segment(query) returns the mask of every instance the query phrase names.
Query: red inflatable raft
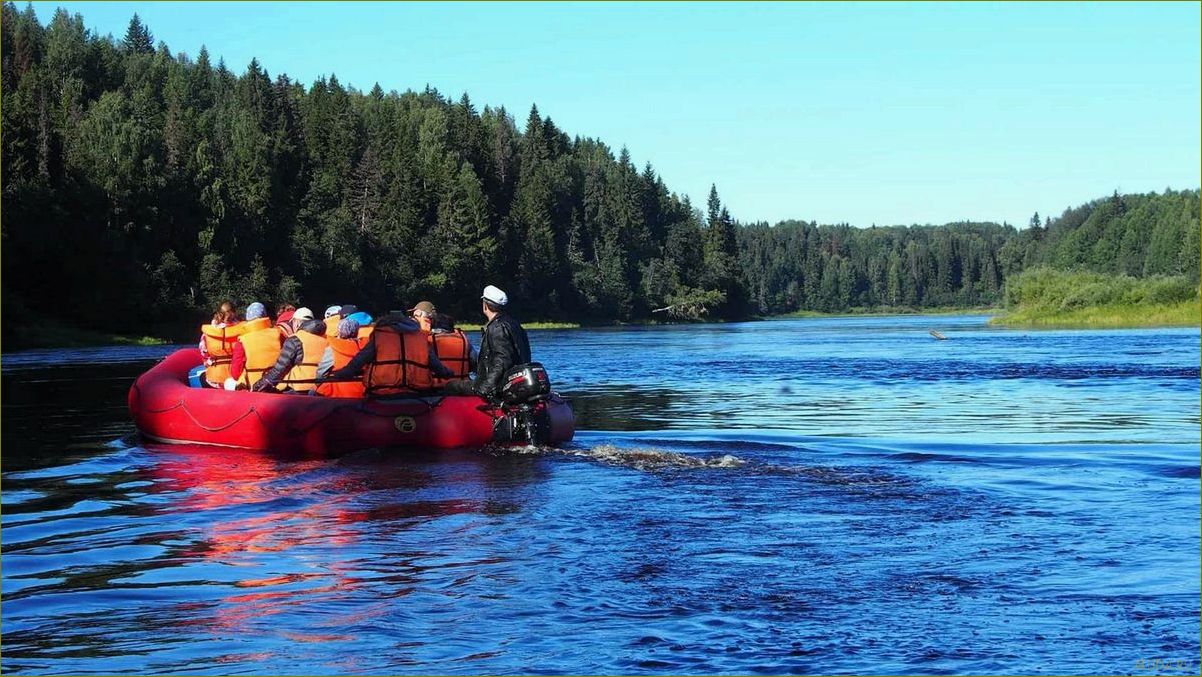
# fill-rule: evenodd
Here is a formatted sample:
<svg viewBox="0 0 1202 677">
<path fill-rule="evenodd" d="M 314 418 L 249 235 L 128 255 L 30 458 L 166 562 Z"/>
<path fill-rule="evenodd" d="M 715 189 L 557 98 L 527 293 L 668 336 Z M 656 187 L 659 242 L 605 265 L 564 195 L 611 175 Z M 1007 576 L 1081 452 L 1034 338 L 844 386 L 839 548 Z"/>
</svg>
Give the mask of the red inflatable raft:
<svg viewBox="0 0 1202 677">
<path fill-rule="evenodd" d="M 379 447 L 420 447 L 431 448 L 482 447 L 494 442 L 494 425 L 505 413 L 475 396 L 440 396 L 382 400 L 352 399 L 192 388 L 187 385 L 188 372 L 203 361 L 197 349 L 182 349 L 164 359 L 137 379 L 129 393 L 129 409 L 139 431 L 152 440 L 168 443 L 196 443 L 249 449 L 320 454 Z M 571 441 L 575 430 L 571 405 L 554 393 L 546 403 L 547 436 L 553 445 Z"/>
</svg>

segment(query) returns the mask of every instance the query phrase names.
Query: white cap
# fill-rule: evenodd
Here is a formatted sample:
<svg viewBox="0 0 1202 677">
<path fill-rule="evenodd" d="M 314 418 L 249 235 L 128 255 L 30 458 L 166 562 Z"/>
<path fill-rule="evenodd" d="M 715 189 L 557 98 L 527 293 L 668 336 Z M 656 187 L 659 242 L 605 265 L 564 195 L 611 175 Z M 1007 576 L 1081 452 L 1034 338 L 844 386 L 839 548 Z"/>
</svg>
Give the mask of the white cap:
<svg viewBox="0 0 1202 677">
<path fill-rule="evenodd" d="M 481 298 L 502 306 L 506 305 L 508 301 L 508 296 L 504 291 L 493 285 L 489 285 L 484 288 Z"/>
<path fill-rule="evenodd" d="M 337 305 L 332 305 L 327 308 L 324 313 L 324 318 L 328 318 L 341 312 L 341 306 Z"/>
<path fill-rule="evenodd" d="M 293 319 L 296 320 L 303 321 L 314 320 L 314 313 L 307 307 L 301 307 L 294 312 Z"/>
</svg>

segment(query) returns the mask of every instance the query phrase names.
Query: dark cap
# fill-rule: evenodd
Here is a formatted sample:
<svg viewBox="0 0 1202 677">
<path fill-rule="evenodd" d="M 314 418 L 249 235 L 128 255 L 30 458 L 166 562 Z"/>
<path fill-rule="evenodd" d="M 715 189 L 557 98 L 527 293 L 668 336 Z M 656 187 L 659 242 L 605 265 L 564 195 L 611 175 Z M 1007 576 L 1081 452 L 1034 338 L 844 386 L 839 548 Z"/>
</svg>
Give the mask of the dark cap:
<svg viewBox="0 0 1202 677">
<path fill-rule="evenodd" d="M 411 313 L 421 310 L 429 315 L 434 315 L 436 311 L 434 304 L 428 301 L 421 301 L 414 307 L 410 309 L 406 312 Z"/>
</svg>

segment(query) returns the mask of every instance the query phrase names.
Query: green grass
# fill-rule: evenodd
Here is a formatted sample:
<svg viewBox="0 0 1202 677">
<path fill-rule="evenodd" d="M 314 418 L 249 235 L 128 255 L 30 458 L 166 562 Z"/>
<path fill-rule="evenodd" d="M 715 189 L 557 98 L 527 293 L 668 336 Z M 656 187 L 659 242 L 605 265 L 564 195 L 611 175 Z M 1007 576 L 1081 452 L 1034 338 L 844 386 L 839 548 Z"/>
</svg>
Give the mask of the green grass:
<svg viewBox="0 0 1202 677">
<path fill-rule="evenodd" d="M 991 323 L 1004 326 L 1042 328 L 1121 328 L 1179 326 L 1200 326 L 1202 322 L 1198 280 L 1182 276 L 1156 276 L 1144 278 L 1039 268 L 1027 271 L 1007 282 L 1006 297 L 1007 314 L 992 319 Z"/>
<path fill-rule="evenodd" d="M 815 311 L 801 310 L 779 315 L 769 316 L 770 319 L 811 318 L 865 316 L 918 315 L 963 315 L 994 314 L 1001 311 L 997 307 L 951 308 L 923 308 L 901 307 L 879 307 L 877 308 L 853 308 L 842 312 L 830 313 Z"/>
<path fill-rule="evenodd" d="M 113 345 L 131 345 L 146 346 L 167 344 L 166 340 L 148 336 L 120 335 L 81 329 L 51 322 L 19 325 L 11 336 L 7 338 L 5 347 L 9 350 L 36 348 L 68 348 Z"/>
<path fill-rule="evenodd" d="M 568 322 L 531 322 L 527 323 L 522 323 L 522 327 L 527 330 L 575 329 L 580 328 L 581 324 Z M 483 324 L 467 323 L 456 323 L 456 328 L 466 331 L 477 331 L 483 328 Z"/>
<path fill-rule="evenodd" d="M 1042 308 L 1029 308 L 991 319 L 991 324 L 1014 327 L 1049 328 L 1121 328 L 1199 326 L 1202 309 L 1199 298 L 1188 301 L 1166 304 L 1131 305 L 1109 304 L 1059 311 Z"/>
</svg>

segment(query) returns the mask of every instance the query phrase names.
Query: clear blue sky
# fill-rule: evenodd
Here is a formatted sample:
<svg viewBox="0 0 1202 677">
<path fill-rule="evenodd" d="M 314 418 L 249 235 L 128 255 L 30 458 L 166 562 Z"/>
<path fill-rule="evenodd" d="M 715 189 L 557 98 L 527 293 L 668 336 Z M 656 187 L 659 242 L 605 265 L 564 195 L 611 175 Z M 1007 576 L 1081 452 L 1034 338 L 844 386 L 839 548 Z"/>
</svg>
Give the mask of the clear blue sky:
<svg viewBox="0 0 1202 677">
<path fill-rule="evenodd" d="M 172 51 L 195 55 L 203 44 L 237 73 L 255 56 L 273 77 L 282 72 L 307 84 L 324 73 L 365 90 L 378 81 L 385 90 L 422 89 L 427 83 L 456 98 L 466 90 L 477 105 L 505 105 L 522 124 L 532 102 L 569 134 L 599 137 L 616 149 L 626 144 L 637 165 L 650 161 L 669 187 L 702 205 L 712 182 L 735 217 L 743 221 L 795 218 L 857 225 L 992 220 L 1025 225 L 1034 211 L 1057 216 L 1064 208 L 1112 193 L 1197 188 L 1202 182 L 1200 7 L 1198 3 L 799 4 L 709 3 L 500 3 L 136 2 L 40 2 L 33 5 L 44 22 L 58 5 L 82 14 L 91 30 L 121 38 L 134 11 Z"/>
</svg>

